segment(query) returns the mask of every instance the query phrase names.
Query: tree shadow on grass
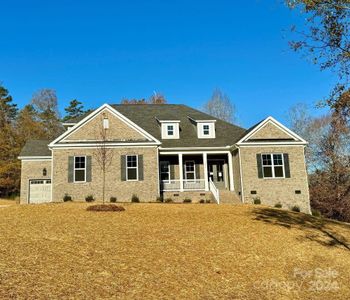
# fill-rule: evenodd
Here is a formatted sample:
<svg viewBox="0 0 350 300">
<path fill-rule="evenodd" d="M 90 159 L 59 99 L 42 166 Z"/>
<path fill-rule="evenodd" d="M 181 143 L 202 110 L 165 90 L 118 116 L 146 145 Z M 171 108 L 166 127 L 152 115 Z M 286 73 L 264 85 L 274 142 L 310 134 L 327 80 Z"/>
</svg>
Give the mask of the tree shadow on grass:
<svg viewBox="0 0 350 300">
<path fill-rule="evenodd" d="M 317 242 L 323 246 L 332 247 L 339 247 L 350 251 L 350 244 L 346 237 L 335 231 L 335 229 L 331 229 L 327 224 L 337 226 L 350 231 L 350 225 L 340 223 L 330 220 L 326 220 L 322 218 L 318 218 L 302 213 L 295 213 L 283 210 L 268 208 L 256 208 L 253 212 L 256 220 L 275 225 L 281 226 L 289 229 L 296 228 L 305 231 L 305 236 L 302 238 Z"/>
</svg>

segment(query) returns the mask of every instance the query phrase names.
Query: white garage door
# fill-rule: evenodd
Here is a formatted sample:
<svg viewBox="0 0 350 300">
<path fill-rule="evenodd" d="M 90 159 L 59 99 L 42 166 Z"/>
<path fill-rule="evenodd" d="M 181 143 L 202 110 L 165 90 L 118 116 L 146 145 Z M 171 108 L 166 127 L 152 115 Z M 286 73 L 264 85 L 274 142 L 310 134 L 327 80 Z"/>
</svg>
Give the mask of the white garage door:
<svg viewBox="0 0 350 300">
<path fill-rule="evenodd" d="M 51 180 L 30 180 L 29 193 L 29 203 L 41 203 L 50 202 L 51 200 Z"/>
</svg>

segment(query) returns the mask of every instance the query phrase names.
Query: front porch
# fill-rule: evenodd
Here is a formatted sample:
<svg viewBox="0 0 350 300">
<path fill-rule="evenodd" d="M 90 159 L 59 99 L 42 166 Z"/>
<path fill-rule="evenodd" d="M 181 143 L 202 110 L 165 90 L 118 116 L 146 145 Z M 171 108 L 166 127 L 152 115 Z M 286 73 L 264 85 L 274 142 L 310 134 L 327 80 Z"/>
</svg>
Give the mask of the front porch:
<svg viewBox="0 0 350 300">
<path fill-rule="evenodd" d="M 160 189 L 162 193 L 167 192 L 186 192 L 197 191 L 212 192 L 214 196 L 221 190 L 234 191 L 233 180 L 232 157 L 231 152 L 227 151 L 222 153 L 212 153 L 208 152 L 196 153 L 191 152 L 183 153 L 160 153 L 159 163 L 160 177 Z"/>
</svg>

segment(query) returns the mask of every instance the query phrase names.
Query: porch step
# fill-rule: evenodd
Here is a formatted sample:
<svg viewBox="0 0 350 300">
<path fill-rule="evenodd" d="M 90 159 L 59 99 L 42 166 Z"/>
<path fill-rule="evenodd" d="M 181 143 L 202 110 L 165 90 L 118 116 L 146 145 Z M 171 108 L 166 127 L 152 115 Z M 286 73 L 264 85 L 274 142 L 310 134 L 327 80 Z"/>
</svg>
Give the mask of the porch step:
<svg viewBox="0 0 350 300">
<path fill-rule="evenodd" d="M 221 190 L 219 191 L 220 199 L 220 204 L 240 204 L 241 202 L 240 198 L 238 196 L 235 192 L 226 190 Z"/>
</svg>

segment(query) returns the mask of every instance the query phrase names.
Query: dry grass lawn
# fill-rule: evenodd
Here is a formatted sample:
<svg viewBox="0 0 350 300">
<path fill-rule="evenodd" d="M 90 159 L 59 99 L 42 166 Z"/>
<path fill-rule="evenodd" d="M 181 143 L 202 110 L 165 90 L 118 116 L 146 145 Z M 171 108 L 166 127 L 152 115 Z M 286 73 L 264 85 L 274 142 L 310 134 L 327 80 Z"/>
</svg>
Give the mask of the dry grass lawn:
<svg viewBox="0 0 350 300">
<path fill-rule="evenodd" d="M 102 299 L 108 298 L 135 299 L 341 299 L 350 299 L 350 227 L 345 224 L 317 219 L 306 215 L 258 206 L 241 205 L 171 204 L 136 204 L 124 205 L 126 212 L 88 212 L 85 203 L 64 203 L 40 205 L 16 205 L 0 208 L 0 299 Z"/>
</svg>

